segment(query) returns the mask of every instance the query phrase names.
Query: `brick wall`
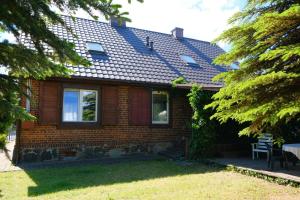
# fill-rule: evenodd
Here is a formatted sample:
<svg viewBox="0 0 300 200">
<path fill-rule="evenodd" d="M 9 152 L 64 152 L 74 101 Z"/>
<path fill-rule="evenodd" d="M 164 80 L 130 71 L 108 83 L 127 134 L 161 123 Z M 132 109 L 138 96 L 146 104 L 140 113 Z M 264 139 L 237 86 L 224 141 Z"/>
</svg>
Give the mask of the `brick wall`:
<svg viewBox="0 0 300 200">
<path fill-rule="evenodd" d="M 169 147 L 177 141 L 181 140 L 183 135 L 191 134 L 187 126 L 187 122 L 191 117 L 191 111 L 185 92 L 176 92 L 172 96 L 171 114 L 172 114 L 170 127 L 135 126 L 128 125 L 128 93 L 129 85 L 119 85 L 119 104 L 120 112 L 118 125 L 104 126 L 94 129 L 82 129 L 62 128 L 52 125 L 43 126 L 35 121 L 33 126 L 22 126 L 20 137 L 20 150 L 21 160 L 30 161 L 42 160 L 59 159 L 72 156 L 78 158 L 110 156 L 124 155 L 129 153 L 142 152 L 157 152 Z M 38 118 L 39 110 L 39 89 L 40 85 L 38 81 L 32 81 L 33 100 L 31 102 L 31 113 Z M 98 83 L 101 87 L 101 82 Z"/>
</svg>

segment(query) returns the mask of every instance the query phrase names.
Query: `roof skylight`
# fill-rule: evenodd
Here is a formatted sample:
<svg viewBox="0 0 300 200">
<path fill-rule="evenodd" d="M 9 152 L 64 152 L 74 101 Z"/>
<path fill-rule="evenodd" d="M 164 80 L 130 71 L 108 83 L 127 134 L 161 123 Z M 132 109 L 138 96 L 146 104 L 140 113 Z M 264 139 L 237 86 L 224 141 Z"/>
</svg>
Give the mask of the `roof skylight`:
<svg viewBox="0 0 300 200">
<path fill-rule="evenodd" d="M 238 63 L 232 63 L 230 66 L 231 69 L 235 70 L 239 69 L 239 67 Z"/>
<path fill-rule="evenodd" d="M 104 49 L 100 43 L 90 42 L 88 42 L 86 43 L 88 51 L 99 53 L 103 53 L 105 52 Z"/>
<path fill-rule="evenodd" d="M 186 55 L 182 55 L 180 56 L 182 60 L 186 63 L 190 65 L 198 65 L 198 63 L 190 56 Z"/>
</svg>

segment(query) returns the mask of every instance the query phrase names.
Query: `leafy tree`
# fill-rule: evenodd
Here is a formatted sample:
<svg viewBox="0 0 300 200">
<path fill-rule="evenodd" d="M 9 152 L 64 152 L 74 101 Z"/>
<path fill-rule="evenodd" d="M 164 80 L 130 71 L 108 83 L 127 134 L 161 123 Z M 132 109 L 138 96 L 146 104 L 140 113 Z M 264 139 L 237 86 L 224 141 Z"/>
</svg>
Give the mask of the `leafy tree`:
<svg viewBox="0 0 300 200">
<path fill-rule="evenodd" d="M 249 0 L 244 10 L 234 15 L 229 21 L 231 27 L 219 36 L 215 41 L 224 41 L 232 45 L 231 50 L 215 59 L 214 63 L 228 66 L 239 60 L 239 69 L 226 72 L 215 77 L 215 80 L 223 80 L 225 86 L 217 93 L 213 97 L 214 101 L 205 108 L 215 108 L 217 112 L 212 116 L 220 121 L 224 122 L 230 119 L 236 120 L 241 123 L 246 122 L 250 124 L 247 128 L 243 129 L 240 133 L 246 135 L 257 134 L 263 131 L 273 131 L 273 134 L 278 136 L 278 132 L 273 130 L 291 121 L 297 121 L 299 124 L 300 108 L 300 4 L 299 0 Z"/>
<path fill-rule="evenodd" d="M 122 5 L 111 2 L 113 0 L 70 0 L 66 1 L 62 0 L 2 0 L 0 7 L 0 32 L 10 32 L 17 38 L 17 44 L 12 44 L 5 40 L 0 42 L 0 66 L 4 67 L 9 75 L 1 75 L 0 80 L 0 133 L 2 139 L 7 133 L 8 127 L 15 121 L 19 119 L 24 120 L 32 119 L 34 118 L 19 105 L 19 98 L 23 93 L 22 80 L 27 78 L 42 79 L 53 76 L 66 76 L 70 75 L 71 71 L 65 67 L 68 65 L 78 65 L 89 66 L 90 64 L 87 60 L 81 57 L 75 52 L 73 44 L 56 36 L 48 29 L 49 25 L 57 24 L 65 27 L 71 33 L 71 29 L 69 29 L 59 14 L 51 10 L 51 6 L 55 6 L 61 11 L 66 12 L 73 16 L 78 9 L 82 9 L 95 19 L 98 17 L 92 13 L 94 11 L 102 13 L 106 19 L 114 17 L 120 20 L 131 21 L 127 17 L 128 13 L 120 11 Z M 34 49 L 31 49 L 19 43 L 21 34 L 22 33 L 26 34 L 33 41 Z M 53 49 L 53 54 L 50 55 L 45 51 L 46 47 Z M 144 0 L 136 0 L 141 2 Z M 128 0 L 129 4 L 132 1 Z"/>
<path fill-rule="evenodd" d="M 187 84 L 188 83 L 186 79 L 183 77 L 181 76 L 176 79 L 172 81 L 172 87 L 175 88 L 177 87 L 177 84 Z"/>
</svg>

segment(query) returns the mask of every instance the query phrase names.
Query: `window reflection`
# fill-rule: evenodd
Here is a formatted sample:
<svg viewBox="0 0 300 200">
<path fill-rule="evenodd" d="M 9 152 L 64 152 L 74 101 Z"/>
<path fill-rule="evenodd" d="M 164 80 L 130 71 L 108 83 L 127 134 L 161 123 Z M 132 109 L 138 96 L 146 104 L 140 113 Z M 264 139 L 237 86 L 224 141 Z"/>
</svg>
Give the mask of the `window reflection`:
<svg viewBox="0 0 300 200">
<path fill-rule="evenodd" d="M 164 124 L 168 123 L 168 117 L 169 113 L 168 109 L 169 104 L 168 93 L 164 92 L 153 91 L 152 96 L 152 121 L 153 123 Z"/>
<path fill-rule="evenodd" d="M 92 122 L 97 121 L 97 112 L 96 114 L 97 106 L 97 91 L 93 90 L 89 90 L 69 89 L 65 89 L 64 91 L 63 104 L 63 121 L 70 122 Z"/>
<path fill-rule="evenodd" d="M 82 121 L 95 121 L 96 117 L 96 92 L 94 91 L 84 91 L 83 94 L 83 103 L 82 109 L 83 107 Z"/>
</svg>

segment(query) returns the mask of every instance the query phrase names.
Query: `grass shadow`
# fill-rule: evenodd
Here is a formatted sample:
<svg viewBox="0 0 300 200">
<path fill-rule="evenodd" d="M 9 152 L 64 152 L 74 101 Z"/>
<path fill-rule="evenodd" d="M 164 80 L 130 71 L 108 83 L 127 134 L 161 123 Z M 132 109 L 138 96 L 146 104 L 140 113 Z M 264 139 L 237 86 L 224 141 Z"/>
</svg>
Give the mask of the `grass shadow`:
<svg viewBox="0 0 300 200">
<path fill-rule="evenodd" d="M 35 183 L 36 186 L 28 188 L 28 196 L 35 196 L 69 190 L 104 185 L 108 185 L 120 183 L 128 183 L 136 181 L 148 180 L 165 177 L 193 174 L 208 173 L 222 170 L 223 168 L 219 166 L 208 167 L 207 165 L 200 164 L 186 165 L 179 165 L 171 161 L 154 161 L 140 161 L 106 165 L 93 164 L 85 166 L 70 167 L 62 168 L 53 168 L 30 170 L 25 171 Z"/>
</svg>

